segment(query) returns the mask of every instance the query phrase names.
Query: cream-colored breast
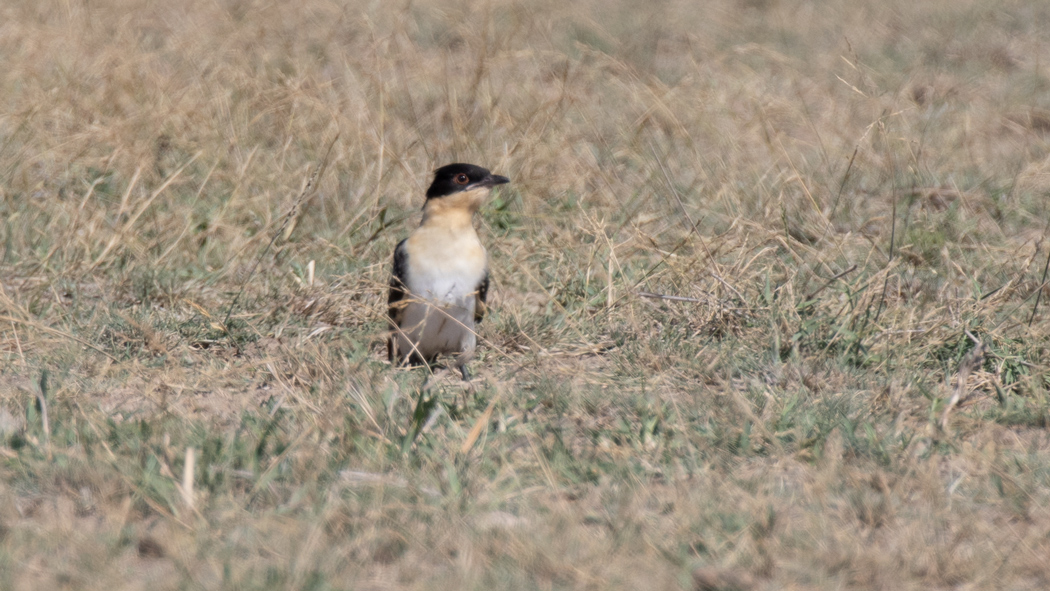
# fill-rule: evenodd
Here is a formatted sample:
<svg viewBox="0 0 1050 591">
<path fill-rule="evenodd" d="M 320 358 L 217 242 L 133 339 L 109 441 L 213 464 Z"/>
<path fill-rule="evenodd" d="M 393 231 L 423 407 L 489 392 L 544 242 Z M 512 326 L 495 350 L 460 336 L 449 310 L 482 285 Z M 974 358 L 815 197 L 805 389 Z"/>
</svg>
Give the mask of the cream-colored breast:
<svg viewBox="0 0 1050 591">
<path fill-rule="evenodd" d="M 413 295 L 438 303 L 468 307 L 473 310 L 473 297 L 486 272 L 487 266 L 487 254 L 475 231 L 470 227 L 456 231 L 439 225 L 423 225 L 411 234 L 406 244 L 408 264 L 407 275 L 407 286 Z"/>
</svg>

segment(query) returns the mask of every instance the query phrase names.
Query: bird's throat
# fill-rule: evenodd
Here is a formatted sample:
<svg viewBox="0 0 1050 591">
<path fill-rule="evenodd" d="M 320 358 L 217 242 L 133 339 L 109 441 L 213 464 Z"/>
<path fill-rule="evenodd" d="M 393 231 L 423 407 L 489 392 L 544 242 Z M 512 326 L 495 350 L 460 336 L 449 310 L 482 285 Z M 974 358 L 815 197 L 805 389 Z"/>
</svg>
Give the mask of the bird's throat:
<svg viewBox="0 0 1050 591">
<path fill-rule="evenodd" d="M 472 216 L 478 210 L 489 190 L 485 189 L 475 189 L 428 200 L 423 209 L 422 227 L 435 226 L 445 227 L 452 231 L 473 228 Z"/>
</svg>

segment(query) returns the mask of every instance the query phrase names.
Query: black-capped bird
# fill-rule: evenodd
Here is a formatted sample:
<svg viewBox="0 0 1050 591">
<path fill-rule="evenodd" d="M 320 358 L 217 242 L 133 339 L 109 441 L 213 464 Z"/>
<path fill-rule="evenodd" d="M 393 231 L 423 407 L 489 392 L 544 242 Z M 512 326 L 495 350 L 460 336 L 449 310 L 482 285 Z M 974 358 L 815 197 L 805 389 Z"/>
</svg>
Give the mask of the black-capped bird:
<svg viewBox="0 0 1050 591">
<path fill-rule="evenodd" d="M 440 355 L 453 355 L 464 380 L 469 380 L 466 364 L 474 354 L 477 337 L 474 326 L 483 318 L 489 281 L 487 254 L 473 226 L 473 215 L 489 195 L 494 186 L 510 182 L 507 177 L 491 174 L 489 170 L 472 164 L 455 163 L 438 168 L 427 192 L 420 226 L 395 248 L 388 302 L 388 313 L 392 328 L 388 343 L 388 355 L 391 363 L 433 363 Z"/>
</svg>

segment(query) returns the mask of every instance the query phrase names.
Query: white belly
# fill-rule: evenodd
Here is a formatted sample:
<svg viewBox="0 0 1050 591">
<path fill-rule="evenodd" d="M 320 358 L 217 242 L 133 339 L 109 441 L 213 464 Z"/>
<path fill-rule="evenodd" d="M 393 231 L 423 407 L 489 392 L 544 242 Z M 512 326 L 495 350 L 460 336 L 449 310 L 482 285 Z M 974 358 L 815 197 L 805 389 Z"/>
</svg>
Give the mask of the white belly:
<svg viewBox="0 0 1050 591">
<path fill-rule="evenodd" d="M 414 353 L 425 360 L 430 360 L 439 355 L 457 354 L 463 356 L 465 361 L 476 347 L 476 335 L 474 331 L 474 297 L 463 298 L 458 304 L 419 300 L 409 303 L 405 310 L 404 317 L 397 335 L 399 352 L 409 357 Z"/>
<path fill-rule="evenodd" d="M 469 305 L 473 309 L 473 297 L 485 273 L 484 258 L 479 261 L 454 257 L 444 260 L 433 260 L 438 257 L 428 257 L 432 260 L 425 260 L 411 266 L 406 282 L 410 292 L 422 298 L 435 302 L 448 305 L 466 305 L 467 300 L 471 300 Z"/>
</svg>

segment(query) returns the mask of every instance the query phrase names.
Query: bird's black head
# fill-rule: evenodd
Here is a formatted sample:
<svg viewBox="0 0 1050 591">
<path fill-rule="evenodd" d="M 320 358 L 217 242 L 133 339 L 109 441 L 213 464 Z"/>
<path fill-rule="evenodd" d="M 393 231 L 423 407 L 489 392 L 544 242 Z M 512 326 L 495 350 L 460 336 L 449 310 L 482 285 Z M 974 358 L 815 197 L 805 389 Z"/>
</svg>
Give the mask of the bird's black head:
<svg viewBox="0 0 1050 591">
<path fill-rule="evenodd" d="M 491 174 L 489 170 L 476 165 L 461 163 L 455 163 L 440 167 L 435 172 L 434 179 L 426 194 L 428 200 L 442 197 L 465 191 L 481 188 L 490 188 L 496 185 L 508 183 L 509 179 L 503 176 Z"/>
</svg>

